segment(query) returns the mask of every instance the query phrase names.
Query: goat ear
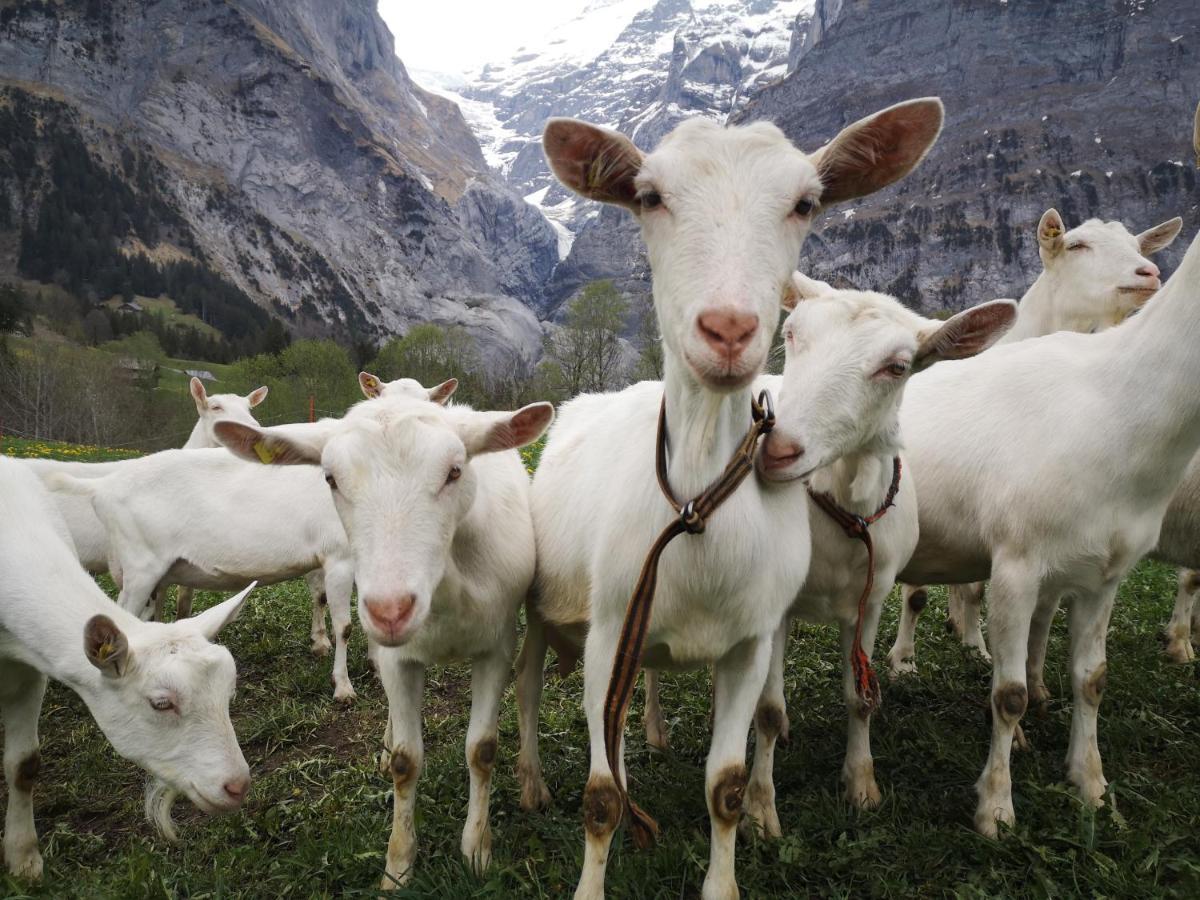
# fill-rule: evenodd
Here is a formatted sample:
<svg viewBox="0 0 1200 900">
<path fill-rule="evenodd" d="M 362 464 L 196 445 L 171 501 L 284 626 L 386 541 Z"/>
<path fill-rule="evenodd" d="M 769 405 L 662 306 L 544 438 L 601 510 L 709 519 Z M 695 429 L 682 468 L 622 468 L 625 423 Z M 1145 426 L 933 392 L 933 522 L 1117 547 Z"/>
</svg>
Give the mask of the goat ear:
<svg viewBox="0 0 1200 900">
<path fill-rule="evenodd" d="M 84 627 L 84 649 L 88 660 L 107 677 L 120 677 L 128 670 L 131 654 L 126 636 L 110 617 L 99 613 L 90 618 Z"/>
<path fill-rule="evenodd" d="M 1183 221 L 1179 216 L 1148 229 L 1137 235 L 1140 251 L 1144 255 L 1149 255 L 1160 251 L 1170 245 L 1178 235 L 1182 227 Z"/>
<path fill-rule="evenodd" d="M 384 385 L 378 377 L 366 371 L 361 371 L 358 376 L 360 387 L 365 397 L 372 399 L 378 397 L 382 392 Z"/>
<path fill-rule="evenodd" d="M 1006 333 L 1015 321 L 1017 313 L 1017 304 L 1011 300 L 994 300 L 962 311 L 943 323 L 935 323 L 920 335 L 920 342 L 915 355 L 912 369 L 914 373 L 923 370 L 938 361 L 969 358 L 987 349 Z"/>
<path fill-rule="evenodd" d="M 913 170 L 924 157 L 939 135 L 945 117 L 941 99 L 932 97 L 908 101 L 891 106 L 846 127 L 830 142 L 811 156 L 823 184 L 821 203 L 828 204 L 868 195 L 898 180 Z"/>
<path fill-rule="evenodd" d="M 429 389 L 428 390 L 429 400 L 440 405 L 445 405 L 457 389 L 459 383 L 456 378 L 451 378 Z"/>
<path fill-rule="evenodd" d="M 792 274 L 789 284 L 785 288 L 781 306 L 790 311 L 801 301 L 814 299 L 821 296 L 833 293 L 834 289 L 827 283 L 807 276 L 797 271 Z"/>
<path fill-rule="evenodd" d="M 477 413 L 462 421 L 459 427 L 459 434 L 467 451 L 468 456 L 517 448 L 533 442 L 541 436 L 554 418 L 554 409 L 551 403 L 537 402 L 526 406 L 514 412 L 497 412 Z"/>
<path fill-rule="evenodd" d="M 190 380 L 189 385 L 189 391 L 199 411 L 207 410 L 207 392 L 201 380 L 197 377 L 193 376 Z"/>
<path fill-rule="evenodd" d="M 247 395 L 247 400 L 251 408 L 257 407 L 265 400 L 269 392 L 269 386 L 261 386 Z"/>
<path fill-rule="evenodd" d="M 250 461 L 276 465 L 297 465 L 302 464 L 319 465 L 325 440 L 321 434 L 296 435 L 297 430 L 306 426 L 282 426 L 293 433 L 284 435 L 275 429 L 255 428 L 236 421 L 222 420 L 213 425 L 213 433 L 217 441 L 239 457 Z"/>
<path fill-rule="evenodd" d="M 553 118 L 545 126 L 542 142 L 546 158 L 554 174 L 563 185 L 587 198 L 636 209 L 634 179 L 642 165 L 644 156 L 629 139 L 614 131 L 573 119 Z"/>
<path fill-rule="evenodd" d="M 239 593 L 193 617 L 183 620 L 184 626 L 212 641 L 224 627 L 238 618 L 245 604 L 246 599 L 258 582 L 253 582 Z"/>
<path fill-rule="evenodd" d="M 1061 251 L 1064 244 L 1065 225 L 1058 211 L 1054 208 L 1049 208 L 1043 214 L 1039 222 L 1037 232 L 1037 238 L 1039 246 L 1043 251 L 1052 256 Z"/>
</svg>

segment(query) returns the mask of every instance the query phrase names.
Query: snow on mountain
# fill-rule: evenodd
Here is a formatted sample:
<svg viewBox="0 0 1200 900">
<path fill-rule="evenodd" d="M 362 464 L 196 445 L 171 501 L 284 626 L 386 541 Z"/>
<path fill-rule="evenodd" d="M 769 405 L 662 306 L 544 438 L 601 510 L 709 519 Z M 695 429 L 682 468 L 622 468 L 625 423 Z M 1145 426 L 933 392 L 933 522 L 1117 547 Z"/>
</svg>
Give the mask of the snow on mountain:
<svg viewBox="0 0 1200 900">
<path fill-rule="evenodd" d="M 640 146 L 650 147 L 683 117 L 700 114 L 723 120 L 743 106 L 750 94 L 785 75 L 798 21 L 810 18 L 814 0 L 593 0 L 576 17 L 554 27 L 506 60 L 492 62 L 464 78 L 417 72 L 417 80 L 458 104 L 481 145 L 488 163 L 548 218 L 558 233 L 560 252 L 565 258 L 574 234 L 587 220 L 586 209 L 554 182 L 541 155 L 540 134 L 546 119 L 556 115 L 576 117 L 611 126 L 631 135 Z"/>
</svg>

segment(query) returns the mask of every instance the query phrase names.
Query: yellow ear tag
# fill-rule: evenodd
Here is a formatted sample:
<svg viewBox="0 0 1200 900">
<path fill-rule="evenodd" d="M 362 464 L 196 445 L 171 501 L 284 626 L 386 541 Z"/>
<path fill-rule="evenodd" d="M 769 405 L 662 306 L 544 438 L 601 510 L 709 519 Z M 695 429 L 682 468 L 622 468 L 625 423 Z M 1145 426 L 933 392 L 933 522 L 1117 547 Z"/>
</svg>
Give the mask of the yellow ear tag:
<svg viewBox="0 0 1200 900">
<path fill-rule="evenodd" d="M 115 649 L 113 644 L 105 642 L 98 649 L 96 654 L 99 661 L 104 663 L 111 656 Z"/>
<path fill-rule="evenodd" d="M 1043 235 L 1048 238 L 1053 238 L 1058 236 L 1061 234 L 1061 230 L 1056 226 L 1051 225 L 1046 228 Z"/>
<path fill-rule="evenodd" d="M 264 441 L 260 440 L 254 443 L 253 448 L 260 461 L 264 464 L 268 464 L 272 463 L 275 457 L 274 453 L 269 449 Z"/>
</svg>

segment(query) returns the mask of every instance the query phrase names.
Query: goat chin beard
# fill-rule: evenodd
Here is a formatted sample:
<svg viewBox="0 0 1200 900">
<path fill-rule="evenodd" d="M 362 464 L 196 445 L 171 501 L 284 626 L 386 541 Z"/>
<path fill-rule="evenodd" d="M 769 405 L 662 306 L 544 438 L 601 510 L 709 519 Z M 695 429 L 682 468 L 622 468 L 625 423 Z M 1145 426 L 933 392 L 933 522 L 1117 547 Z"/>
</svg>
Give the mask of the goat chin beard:
<svg viewBox="0 0 1200 900">
<path fill-rule="evenodd" d="M 145 794 L 145 813 L 147 818 L 156 828 L 162 837 L 170 843 L 177 844 L 179 839 L 171 814 L 173 806 L 179 792 L 164 781 L 158 778 L 152 778 L 147 782 Z"/>
</svg>

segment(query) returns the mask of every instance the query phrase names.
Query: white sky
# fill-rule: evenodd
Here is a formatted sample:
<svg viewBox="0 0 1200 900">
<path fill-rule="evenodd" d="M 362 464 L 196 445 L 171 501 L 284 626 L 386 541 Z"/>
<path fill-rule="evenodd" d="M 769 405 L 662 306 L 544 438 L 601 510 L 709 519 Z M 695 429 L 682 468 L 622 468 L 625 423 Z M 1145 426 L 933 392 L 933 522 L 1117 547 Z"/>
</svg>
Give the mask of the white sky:
<svg viewBox="0 0 1200 900">
<path fill-rule="evenodd" d="M 569 20 L 583 8 L 585 0 L 435 0 L 379 0 L 379 11 L 395 37 L 396 53 L 408 68 L 448 73 L 461 73 L 476 70 L 486 62 L 507 60 L 522 45 L 536 45 L 537 39 L 555 24 Z"/>
</svg>

